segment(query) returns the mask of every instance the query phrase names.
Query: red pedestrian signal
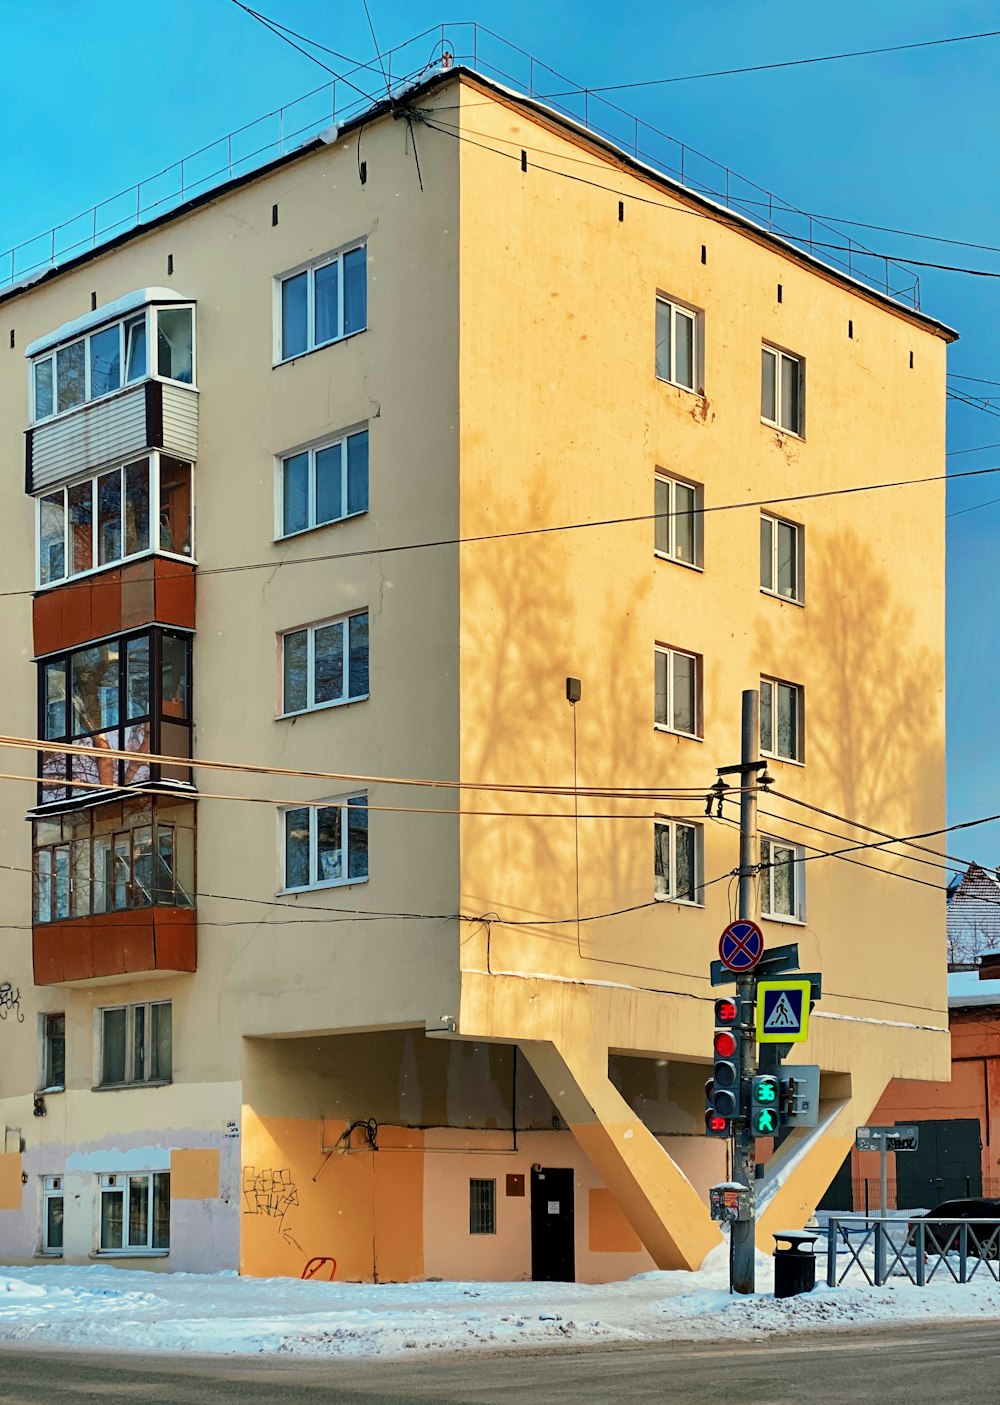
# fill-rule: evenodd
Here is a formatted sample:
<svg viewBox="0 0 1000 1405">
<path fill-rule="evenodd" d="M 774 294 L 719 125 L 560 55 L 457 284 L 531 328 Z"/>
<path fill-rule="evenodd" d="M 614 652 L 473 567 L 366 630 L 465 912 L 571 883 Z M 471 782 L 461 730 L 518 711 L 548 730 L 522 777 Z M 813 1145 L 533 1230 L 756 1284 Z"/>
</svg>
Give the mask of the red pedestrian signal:
<svg viewBox="0 0 1000 1405">
<path fill-rule="evenodd" d="M 726 1026 L 733 1025 L 737 1022 L 739 1013 L 737 1002 L 730 998 L 723 998 L 715 1001 L 715 1024 Z"/>
</svg>

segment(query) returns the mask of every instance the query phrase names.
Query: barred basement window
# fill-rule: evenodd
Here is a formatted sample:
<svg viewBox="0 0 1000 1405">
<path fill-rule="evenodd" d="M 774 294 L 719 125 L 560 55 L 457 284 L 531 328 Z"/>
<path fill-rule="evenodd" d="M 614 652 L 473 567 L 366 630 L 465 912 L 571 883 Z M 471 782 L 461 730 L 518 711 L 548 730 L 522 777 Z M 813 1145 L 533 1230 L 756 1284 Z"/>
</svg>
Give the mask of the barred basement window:
<svg viewBox="0 0 1000 1405">
<path fill-rule="evenodd" d="M 470 1191 L 470 1234 L 496 1234 L 496 1179 L 480 1179 L 472 1178 L 469 1183 Z"/>
</svg>

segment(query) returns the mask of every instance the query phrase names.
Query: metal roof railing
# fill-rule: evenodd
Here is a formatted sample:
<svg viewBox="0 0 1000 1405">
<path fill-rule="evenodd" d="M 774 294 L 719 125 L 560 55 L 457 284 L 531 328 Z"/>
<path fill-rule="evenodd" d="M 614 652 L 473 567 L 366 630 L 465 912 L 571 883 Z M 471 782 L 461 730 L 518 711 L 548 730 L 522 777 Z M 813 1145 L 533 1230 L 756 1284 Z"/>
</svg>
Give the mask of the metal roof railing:
<svg viewBox="0 0 1000 1405">
<path fill-rule="evenodd" d="M 385 97 L 401 95 L 409 86 L 443 67 L 464 66 L 513 89 L 576 122 L 658 172 L 804 250 L 833 268 L 919 310 L 919 278 L 906 266 L 870 250 L 828 220 L 822 220 L 587 89 L 484 26 L 470 20 L 436 25 L 382 54 L 380 62 L 359 63 L 302 96 L 234 130 L 42 234 L 0 252 L 0 290 L 35 281 L 40 275 L 237 177 L 253 172 L 328 128 L 354 118 Z"/>
</svg>

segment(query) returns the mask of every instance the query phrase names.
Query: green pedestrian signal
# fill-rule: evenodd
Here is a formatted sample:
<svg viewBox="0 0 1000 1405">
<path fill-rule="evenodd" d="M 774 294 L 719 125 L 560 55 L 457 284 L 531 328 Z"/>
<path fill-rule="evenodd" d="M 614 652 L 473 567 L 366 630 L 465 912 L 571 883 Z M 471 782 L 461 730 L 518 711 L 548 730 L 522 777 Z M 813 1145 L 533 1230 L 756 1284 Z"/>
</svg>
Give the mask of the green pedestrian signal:
<svg viewBox="0 0 1000 1405">
<path fill-rule="evenodd" d="M 778 1077 L 772 1075 L 758 1075 L 753 1078 L 751 1088 L 751 1131 L 754 1136 L 775 1136 L 779 1129 L 779 1108 L 780 1086 Z"/>
<path fill-rule="evenodd" d="M 753 1131 L 755 1135 L 764 1136 L 772 1136 L 776 1134 L 778 1129 L 778 1122 L 776 1109 L 765 1107 L 754 1111 L 752 1117 Z"/>
</svg>

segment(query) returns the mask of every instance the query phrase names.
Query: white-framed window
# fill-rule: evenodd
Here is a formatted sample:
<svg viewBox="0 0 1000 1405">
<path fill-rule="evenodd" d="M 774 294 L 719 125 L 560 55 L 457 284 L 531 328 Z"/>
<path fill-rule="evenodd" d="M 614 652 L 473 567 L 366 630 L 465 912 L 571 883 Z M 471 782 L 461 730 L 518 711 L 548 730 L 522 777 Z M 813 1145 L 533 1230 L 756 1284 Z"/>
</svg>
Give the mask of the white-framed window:
<svg viewBox="0 0 1000 1405">
<path fill-rule="evenodd" d="M 702 904 L 703 836 L 701 825 L 666 819 L 654 821 L 654 895 L 657 900 L 678 902 L 698 905 Z"/>
<path fill-rule="evenodd" d="M 104 1007 L 97 1011 L 99 1023 L 99 1087 L 122 1087 L 171 1081 L 172 1075 L 172 1006 L 170 1000 Z"/>
<path fill-rule="evenodd" d="M 802 846 L 768 836 L 760 836 L 760 882 L 761 912 L 764 917 L 803 921 L 805 909 L 804 851 Z"/>
<path fill-rule="evenodd" d="M 764 422 L 800 436 L 804 433 L 805 364 L 802 359 L 777 348 L 764 345 L 762 351 L 761 417 Z"/>
<path fill-rule="evenodd" d="M 315 806 L 301 806 L 281 811 L 282 891 L 289 892 L 347 884 L 368 880 L 368 818 L 367 795 L 361 794 Z"/>
<path fill-rule="evenodd" d="M 368 511 L 369 431 L 365 428 L 281 457 L 279 464 L 278 493 L 278 538 L 287 537 Z"/>
<path fill-rule="evenodd" d="M 701 669 L 699 656 L 666 646 L 657 645 L 655 651 L 655 725 L 659 728 L 692 737 L 700 736 L 701 715 L 700 684 Z"/>
<path fill-rule="evenodd" d="M 109 323 L 44 353 L 32 360 L 32 411 L 34 424 L 51 419 L 152 376 L 194 386 L 195 358 L 194 306 L 153 306 Z M 150 356 L 149 347 L 155 348 L 155 357 Z"/>
<path fill-rule="evenodd" d="M 803 692 L 799 685 L 770 678 L 762 678 L 760 688 L 760 747 L 763 754 L 780 759 L 801 762 L 804 756 L 803 739 Z"/>
<path fill-rule="evenodd" d="M 192 465 L 156 451 L 139 459 L 41 495 L 36 500 L 36 582 L 39 589 L 152 553 L 190 560 L 193 552 L 193 516 Z"/>
<path fill-rule="evenodd" d="M 365 610 L 350 615 L 288 631 L 280 636 L 281 658 L 281 686 L 280 715 L 287 716 L 328 706 L 360 700 L 369 695 L 369 612 Z"/>
<path fill-rule="evenodd" d="M 100 1179 L 100 1218 L 99 1251 L 104 1253 L 137 1254 L 168 1251 L 170 1242 L 170 1176 L 167 1172 L 101 1174 Z"/>
<path fill-rule="evenodd" d="M 658 295 L 656 299 L 655 344 L 655 370 L 657 378 L 700 394 L 701 314 L 696 310 L 682 305 L 664 296 Z"/>
<path fill-rule="evenodd" d="M 277 331 L 276 362 L 286 361 L 365 329 L 367 324 L 366 244 L 362 243 L 328 254 L 276 278 L 276 327 Z"/>
<path fill-rule="evenodd" d="M 42 1178 L 41 1249 L 42 1254 L 59 1258 L 63 1252 L 63 1227 L 64 1207 L 63 1176 L 47 1176 Z"/>
<path fill-rule="evenodd" d="M 65 1087 L 65 1013 L 46 1014 L 39 1015 L 41 1044 L 41 1075 L 40 1090 L 44 1092 L 62 1091 Z"/>
<path fill-rule="evenodd" d="M 703 486 L 658 471 L 655 477 L 654 503 L 655 519 L 654 549 L 657 555 L 690 566 L 701 567 L 703 563 Z"/>
<path fill-rule="evenodd" d="M 762 512 L 760 526 L 760 585 L 762 591 L 782 598 L 801 603 L 804 596 L 804 531 L 802 526 Z"/>
</svg>

